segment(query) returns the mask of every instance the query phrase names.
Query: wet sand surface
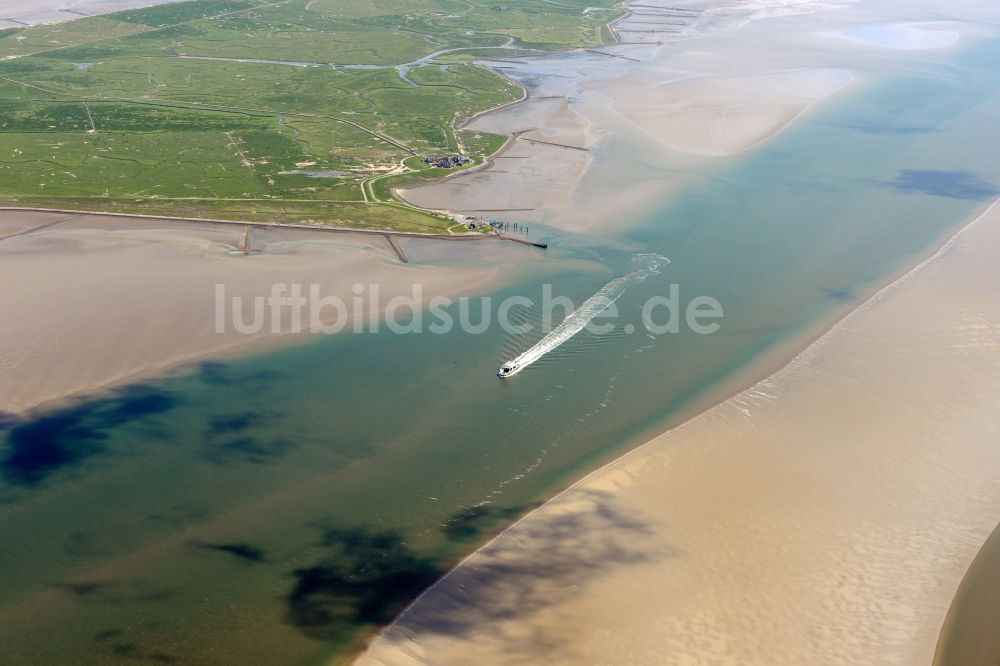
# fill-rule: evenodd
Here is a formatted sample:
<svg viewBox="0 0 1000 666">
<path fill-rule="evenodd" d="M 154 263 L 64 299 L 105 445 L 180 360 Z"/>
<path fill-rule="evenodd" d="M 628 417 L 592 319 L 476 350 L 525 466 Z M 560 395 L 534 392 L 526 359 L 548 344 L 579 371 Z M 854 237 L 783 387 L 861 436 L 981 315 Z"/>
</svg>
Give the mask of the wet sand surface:
<svg viewBox="0 0 1000 666">
<path fill-rule="evenodd" d="M 569 204 L 572 191 L 592 161 L 587 148 L 593 141 L 588 122 L 571 108 L 565 97 L 544 97 L 531 99 L 496 113 L 481 115 L 466 126 L 471 130 L 513 136 L 507 145 L 492 157 L 489 167 L 420 187 L 401 191 L 400 195 L 410 203 L 429 208 L 443 209 L 491 218 L 516 219 L 539 219 L 538 210 L 566 208 Z"/>
<path fill-rule="evenodd" d="M 373 643 L 358 665 L 482 664 L 925 664 L 930 662 L 947 608 L 967 566 L 1000 517 L 1000 463 L 994 453 L 1000 422 L 995 406 L 1000 399 L 1000 263 L 1000 207 L 995 206 L 934 257 L 874 297 L 774 376 L 600 469 L 525 518 L 467 560 L 423 596 Z"/>
<path fill-rule="evenodd" d="M 601 89 L 612 98 L 614 108 L 643 131 L 672 149 L 684 153 L 709 156 L 731 156 L 748 150 L 772 137 L 786 127 L 810 107 L 848 85 L 852 78 L 849 71 L 836 69 L 805 69 L 736 76 L 694 77 L 671 82 L 668 76 L 647 73 L 621 77 Z"/>
<path fill-rule="evenodd" d="M 1000 664 L 1000 636 L 996 631 L 996 620 L 1000 615 L 1000 538 L 1000 526 L 993 531 L 981 549 L 964 577 L 946 618 L 934 657 L 934 666 L 965 666 L 971 664 Z"/>
<path fill-rule="evenodd" d="M 19 27 L 30 25 L 54 23 L 77 19 L 83 17 L 111 13 L 125 10 L 183 1 L 184 0 L 5 0 L 0 10 L 0 28 Z"/>
<path fill-rule="evenodd" d="M 616 221 L 642 209 L 655 195 L 663 198 L 681 187 L 683 176 L 651 182 L 634 176 L 608 187 L 606 164 L 599 178 L 605 185 L 586 184 L 595 159 L 607 145 L 621 142 L 627 135 L 623 120 L 636 132 L 631 159 L 654 163 L 673 160 L 679 155 L 728 157 L 745 152 L 773 138 L 812 107 L 851 84 L 851 72 L 834 67 L 775 67 L 785 59 L 755 47 L 736 58 L 726 57 L 709 47 L 686 53 L 683 47 L 663 58 L 680 39 L 722 33 L 768 17 L 814 12 L 828 8 L 813 1 L 709 2 L 662 2 L 627 3 L 628 15 L 614 25 L 619 43 L 572 52 L 478 62 L 520 83 L 530 95 L 527 101 L 476 116 L 466 129 L 510 136 L 510 141 L 485 167 L 398 193 L 413 205 L 511 221 L 540 221 L 562 230 L 585 233 L 617 226 Z M 588 190 L 602 193 L 597 200 L 588 200 Z M 625 165 L 622 173 L 635 173 Z"/>
<path fill-rule="evenodd" d="M 764 664 L 927 663 L 951 593 L 972 555 L 997 519 L 994 462 L 980 436 L 995 432 L 996 314 L 987 288 L 997 273 L 966 254 L 987 243 L 970 231 L 942 257 L 841 327 L 780 374 L 599 472 L 521 523 L 432 590 L 361 661 L 378 663 L 705 663 Z M 65 224 L 43 215 L 27 219 L 0 218 L 0 238 L 55 221 L 54 227 L 0 242 L 0 279 L 17 287 L 0 295 L 6 318 L 0 321 L 0 411 L 19 411 L 200 359 L 256 349 L 286 335 L 214 335 L 214 284 L 226 283 L 229 296 L 260 297 L 275 282 L 320 282 L 343 297 L 355 282 L 380 282 L 388 296 L 421 280 L 425 295 L 497 289 L 497 265 L 523 263 L 532 256 L 515 247 L 402 241 L 415 265 L 400 266 L 382 239 L 335 237 L 305 243 L 298 232 L 260 233 L 252 256 L 240 255 L 241 228 L 115 222 L 91 217 Z M 804 122 L 795 119 L 862 86 L 802 95 L 799 88 L 842 80 L 834 52 L 850 51 L 858 61 L 896 50 L 947 49 L 947 38 L 907 30 L 862 30 L 862 39 L 818 32 L 807 48 L 792 54 L 732 35 L 673 58 L 669 70 L 643 72 L 673 117 L 669 124 L 614 85 L 638 64 L 608 55 L 537 58 L 521 74 L 540 79 L 533 101 L 476 119 L 474 129 L 521 134 L 489 168 L 404 194 L 429 206 L 513 219 L 541 219 L 554 228 L 602 234 L 596 245 L 625 244 L 612 234 L 690 183 L 709 160 L 725 160 Z M 211 608 L 231 633 L 271 651 L 316 648 L 300 636 L 285 637 L 280 612 L 267 605 L 268 623 L 252 624 L 261 596 L 231 616 Z M 57 636 L 67 626 L 84 635 L 79 615 L 53 612 L 54 589 L 4 611 L 15 635 Z M 714 10 L 691 23 L 691 31 L 719 17 L 735 26 L 759 13 L 801 12 L 819 3 L 769 3 L 699 3 Z M 260 528 L 258 506 L 247 502 L 236 521 L 228 517 L 196 534 L 202 540 L 234 522 L 255 538 L 279 533 Z M 145 552 L 132 559 L 144 576 L 171 571 L 191 587 L 189 572 Z M 926 298 L 897 296 L 960 263 L 981 282 L 944 279 L 938 287 L 917 287 Z M 213 651 L 219 632 L 205 625 L 176 641 Z M 188 588 L 177 615 L 200 625 L 205 616 L 190 611 L 203 592 Z M 652 58 L 653 45 L 604 47 L 632 58 Z M 275 512 L 281 525 L 303 512 L 297 507 Z M 120 562 L 109 559 L 96 574 L 120 574 Z M 253 589 L 242 569 L 230 589 Z M 904 24 L 925 31 L 953 30 L 948 25 Z M 656 32 L 633 32 L 635 39 L 657 42 Z M 206 588 L 221 589 L 214 573 L 204 577 Z M 268 599 L 280 599 L 284 587 L 267 587 Z M 58 598 L 63 612 L 78 602 Z M 324 497 L 317 512 L 336 504 Z M 564 246 L 584 241 L 567 234 Z M 171 537 L 176 547 L 192 534 Z"/>
<path fill-rule="evenodd" d="M 352 303 L 354 285 L 380 284 L 383 304 L 394 296 L 410 296 L 412 284 L 420 283 L 425 301 L 436 295 L 472 292 L 496 285 L 496 261 L 532 255 L 519 247 L 491 240 L 460 242 L 410 240 L 410 244 L 442 243 L 441 253 L 473 262 L 488 254 L 493 260 L 460 268 L 442 266 L 447 261 L 401 265 L 382 235 L 347 235 L 295 230 L 254 230 L 251 255 L 242 254 L 246 230 L 238 225 L 198 224 L 83 215 L 4 212 L 0 218 L 0 282 L 15 286 L 0 293 L 0 369 L 0 412 L 18 413 L 51 401 L 141 377 L 202 358 L 227 354 L 238 348 L 248 351 L 292 334 L 291 314 L 286 307 L 276 329 L 268 321 L 259 331 L 248 335 L 235 330 L 228 305 L 224 333 L 216 333 L 216 284 L 224 285 L 227 304 L 239 296 L 248 306 L 242 321 L 253 323 L 249 305 L 255 297 L 268 297 L 273 284 L 321 285 L 321 294 Z M 309 333 L 310 320 L 303 321 L 301 339 L 315 339 L 319 333 Z M 339 315 L 329 308 L 320 315 L 331 324 Z"/>
</svg>

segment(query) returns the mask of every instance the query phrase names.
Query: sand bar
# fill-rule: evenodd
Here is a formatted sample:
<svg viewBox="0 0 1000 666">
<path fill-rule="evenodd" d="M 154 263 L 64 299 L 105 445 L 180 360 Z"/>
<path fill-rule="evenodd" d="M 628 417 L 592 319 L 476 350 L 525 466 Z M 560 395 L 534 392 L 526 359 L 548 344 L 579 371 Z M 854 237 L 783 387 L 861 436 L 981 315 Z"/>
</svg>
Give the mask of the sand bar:
<svg viewBox="0 0 1000 666">
<path fill-rule="evenodd" d="M 712 156 L 731 156 L 747 151 L 775 136 L 813 105 L 846 87 L 853 79 L 849 71 L 827 67 L 827 69 L 803 69 L 736 76 L 698 76 L 675 81 L 676 74 L 664 73 L 660 76 L 647 72 L 620 78 L 600 89 L 613 98 L 614 108 L 639 128 L 671 149 L 690 154 Z"/>
<path fill-rule="evenodd" d="M 640 177 L 617 187 L 625 206 L 582 200 L 582 186 L 598 152 L 638 129 L 657 143 L 646 142 L 635 156 L 654 161 L 680 154 L 727 157 L 741 154 L 769 140 L 820 101 L 843 89 L 853 80 L 850 72 L 837 68 L 805 68 L 775 71 L 769 60 L 740 62 L 737 76 L 719 74 L 717 59 L 700 48 L 684 70 L 647 66 L 659 58 L 657 48 L 675 37 L 690 37 L 722 31 L 771 16 L 815 11 L 820 6 L 810 1 L 740 3 L 715 1 L 690 3 L 680 9 L 668 0 L 626 4 L 627 16 L 613 25 L 620 43 L 574 52 L 533 56 L 522 62 L 480 60 L 479 65 L 498 67 L 497 73 L 513 79 L 528 91 L 527 100 L 478 115 L 465 128 L 512 137 L 485 166 L 437 182 L 397 192 L 406 201 L 422 207 L 506 220 L 537 221 L 574 232 L 590 232 L 611 220 L 628 219 L 628 200 L 648 199 L 652 187 Z M 660 178 L 661 194 L 666 197 L 673 183 Z M 735 69 L 727 60 L 724 71 Z"/>
<path fill-rule="evenodd" d="M 870 24 L 858 26 L 844 30 L 820 33 L 824 36 L 842 39 L 869 46 L 903 51 L 937 49 L 951 47 L 961 41 L 961 33 L 956 30 L 948 29 L 946 24 L 928 23 L 901 23 L 899 24 Z"/>
<path fill-rule="evenodd" d="M 930 664 L 945 613 L 967 567 L 1000 518 L 1000 464 L 994 450 L 1000 427 L 1000 304 L 995 294 L 1000 275 L 1000 207 L 996 206 L 929 260 L 873 298 L 773 376 L 588 476 L 489 543 L 421 597 L 356 663 L 363 665 L 444 664 L 819 664 Z"/>
</svg>

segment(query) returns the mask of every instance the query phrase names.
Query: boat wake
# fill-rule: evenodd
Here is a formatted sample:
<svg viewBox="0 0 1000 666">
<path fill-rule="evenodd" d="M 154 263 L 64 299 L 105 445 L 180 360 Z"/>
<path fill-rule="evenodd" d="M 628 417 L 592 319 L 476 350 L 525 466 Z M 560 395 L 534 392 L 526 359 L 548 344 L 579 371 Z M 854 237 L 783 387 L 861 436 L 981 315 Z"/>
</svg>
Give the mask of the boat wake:
<svg viewBox="0 0 1000 666">
<path fill-rule="evenodd" d="M 669 258 L 656 254 L 640 254 L 633 258 L 633 263 L 638 266 L 637 270 L 614 279 L 589 298 L 576 310 L 569 315 L 554 329 L 533 346 L 512 360 L 501 365 L 498 375 L 503 378 L 510 377 L 540 359 L 546 354 L 554 350 L 585 328 L 590 321 L 603 312 L 632 286 L 660 273 L 660 268 L 669 262 Z"/>
</svg>

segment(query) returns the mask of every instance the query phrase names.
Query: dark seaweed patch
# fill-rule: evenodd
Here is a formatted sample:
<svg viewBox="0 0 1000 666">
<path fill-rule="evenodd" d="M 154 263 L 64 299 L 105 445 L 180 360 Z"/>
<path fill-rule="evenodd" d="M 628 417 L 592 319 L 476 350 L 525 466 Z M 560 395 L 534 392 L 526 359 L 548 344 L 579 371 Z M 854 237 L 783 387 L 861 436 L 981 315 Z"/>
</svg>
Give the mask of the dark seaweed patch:
<svg viewBox="0 0 1000 666">
<path fill-rule="evenodd" d="M 499 508 L 482 505 L 469 508 L 459 512 L 450 517 L 442 527 L 442 532 L 452 540 L 463 541 L 480 538 L 491 529 L 504 522 L 523 514 L 528 509 L 524 507 L 506 508 Z"/>
<path fill-rule="evenodd" d="M 390 620 L 404 605 L 435 580 L 441 573 L 431 560 L 409 549 L 400 535 L 394 532 L 372 532 L 362 528 L 327 529 L 320 544 L 327 550 L 327 555 L 314 565 L 294 571 L 295 585 L 287 597 L 287 621 L 309 636 L 320 639 L 329 638 L 357 624 L 383 624 Z"/>
<path fill-rule="evenodd" d="M 484 631 L 489 641 L 506 645 L 511 663 L 547 663 L 572 650 L 572 646 L 557 639 L 543 640 L 508 634 L 506 620 L 531 616 L 547 606 L 570 603 L 581 590 L 601 577 L 625 568 L 663 559 L 683 557 L 682 553 L 651 538 L 652 532 L 647 524 L 634 518 L 633 512 L 618 505 L 618 499 L 610 492 L 574 490 L 573 499 L 586 504 L 585 508 L 568 513 L 554 512 L 536 517 L 519 527 L 522 539 L 497 546 L 502 556 L 488 548 L 472 565 L 456 568 L 429 595 L 428 603 L 415 607 L 413 622 L 405 615 L 401 619 L 403 632 L 466 636 Z M 664 604 L 672 603 L 668 591 L 664 591 Z"/>
<path fill-rule="evenodd" d="M 249 563 L 259 563 L 267 561 L 263 551 L 257 547 L 244 543 L 214 543 L 192 542 L 191 545 L 197 548 L 229 554 Z"/>
<path fill-rule="evenodd" d="M 857 296 L 851 289 L 831 288 L 821 290 L 825 296 L 831 299 L 839 302 L 848 303 L 854 301 Z"/>
<path fill-rule="evenodd" d="M 254 428 L 280 418 L 279 413 L 272 411 L 248 411 L 218 416 L 210 418 L 205 430 L 204 436 L 210 447 L 206 454 L 206 458 L 217 463 L 228 462 L 235 457 L 251 462 L 262 463 L 285 454 L 293 446 L 290 441 L 283 439 L 270 439 L 257 436 L 251 432 Z"/>
<path fill-rule="evenodd" d="M 102 642 L 114 639 L 120 637 L 124 632 L 118 628 L 109 628 L 98 632 L 95 636 L 95 642 Z"/>
<path fill-rule="evenodd" d="M 922 194 L 966 200 L 985 200 L 994 198 L 1000 195 L 1000 188 L 972 171 L 957 170 L 901 170 L 895 179 L 887 183 L 888 187 L 907 194 Z"/>
<path fill-rule="evenodd" d="M 236 414 L 214 417 L 209 420 L 206 435 L 211 436 L 240 433 L 276 417 L 276 412 L 265 412 L 245 411 Z"/>
<path fill-rule="evenodd" d="M 282 439 L 268 439 L 260 438 L 250 435 L 244 435 L 225 440 L 214 445 L 205 457 L 209 460 L 216 463 L 226 463 L 236 459 L 261 464 L 282 456 L 292 448 L 292 442 Z"/>
<path fill-rule="evenodd" d="M 93 639 L 95 643 L 104 646 L 113 653 L 116 657 L 133 661 L 140 661 L 153 663 L 170 664 L 179 662 L 178 658 L 158 650 L 144 650 L 137 644 L 123 639 L 125 632 L 122 628 L 112 627 L 98 632 Z"/>
<path fill-rule="evenodd" d="M 510 645 L 509 650 L 527 663 L 544 663 L 547 655 L 566 650 L 567 645 L 525 645 L 521 637 L 502 635 L 505 619 L 531 615 L 546 606 L 566 602 L 596 578 L 619 569 L 661 559 L 682 557 L 680 552 L 652 541 L 649 527 L 618 506 L 616 496 L 605 492 L 579 491 L 580 498 L 589 505 L 582 511 L 538 517 L 521 528 L 530 548 L 502 547 L 504 557 L 486 555 L 472 566 L 457 568 L 441 584 L 440 592 L 448 602 L 433 602 L 417 607 L 414 631 L 448 635 L 466 635 L 473 631 L 497 631 L 497 640 Z M 357 623 L 385 624 L 444 573 L 444 563 L 412 551 L 396 532 L 373 532 L 362 529 L 327 529 L 320 545 L 329 550 L 316 565 L 294 571 L 295 585 L 287 597 L 287 620 L 309 636 L 327 640 Z M 483 525 L 519 514 L 521 509 L 478 509 L 458 513 L 444 528 L 462 537 L 479 531 Z M 400 619 L 406 628 L 407 615 Z"/>
<path fill-rule="evenodd" d="M 89 581 L 87 582 L 66 582 L 57 584 L 56 587 L 66 591 L 78 597 L 89 597 L 107 589 L 114 584 L 107 581 Z"/>
<path fill-rule="evenodd" d="M 210 385 L 245 385 L 251 383 L 260 383 L 273 381 L 282 377 L 282 373 L 271 370 L 262 370 L 252 371 L 240 368 L 236 366 L 217 362 L 205 362 L 198 365 L 198 378 L 203 382 Z"/>
<path fill-rule="evenodd" d="M 91 457 L 105 452 L 105 442 L 111 429 L 172 409 L 177 403 L 173 396 L 145 387 L 137 386 L 123 389 L 111 398 L 92 401 L 43 415 L 28 421 L 9 426 L 0 466 L 0 472 L 8 482 L 22 486 L 36 486 L 58 471 L 75 467 Z"/>
<path fill-rule="evenodd" d="M 125 659 L 155 663 L 171 664 L 179 662 L 177 658 L 163 652 L 157 651 L 146 651 L 140 648 L 137 644 L 130 642 L 120 642 L 112 645 L 111 650 L 116 656 Z"/>
</svg>

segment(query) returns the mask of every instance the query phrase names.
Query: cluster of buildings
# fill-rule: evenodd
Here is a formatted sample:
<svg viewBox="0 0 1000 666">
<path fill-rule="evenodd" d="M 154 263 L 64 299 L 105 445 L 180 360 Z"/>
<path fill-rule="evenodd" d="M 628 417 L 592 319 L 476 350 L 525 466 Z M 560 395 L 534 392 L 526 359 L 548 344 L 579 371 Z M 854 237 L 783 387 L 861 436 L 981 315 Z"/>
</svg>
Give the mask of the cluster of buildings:
<svg viewBox="0 0 1000 666">
<path fill-rule="evenodd" d="M 470 216 L 466 216 L 465 219 L 467 227 L 471 229 L 477 229 L 496 228 L 492 221 L 488 222 L 484 221 L 477 217 Z"/>
<path fill-rule="evenodd" d="M 462 166 L 471 162 L 470 158 L 459 155 L 453 155 L 449 156 L 431 156 L 424 159 L 425 163 L 436 167 L 449 169 Z"/>
</svg>

